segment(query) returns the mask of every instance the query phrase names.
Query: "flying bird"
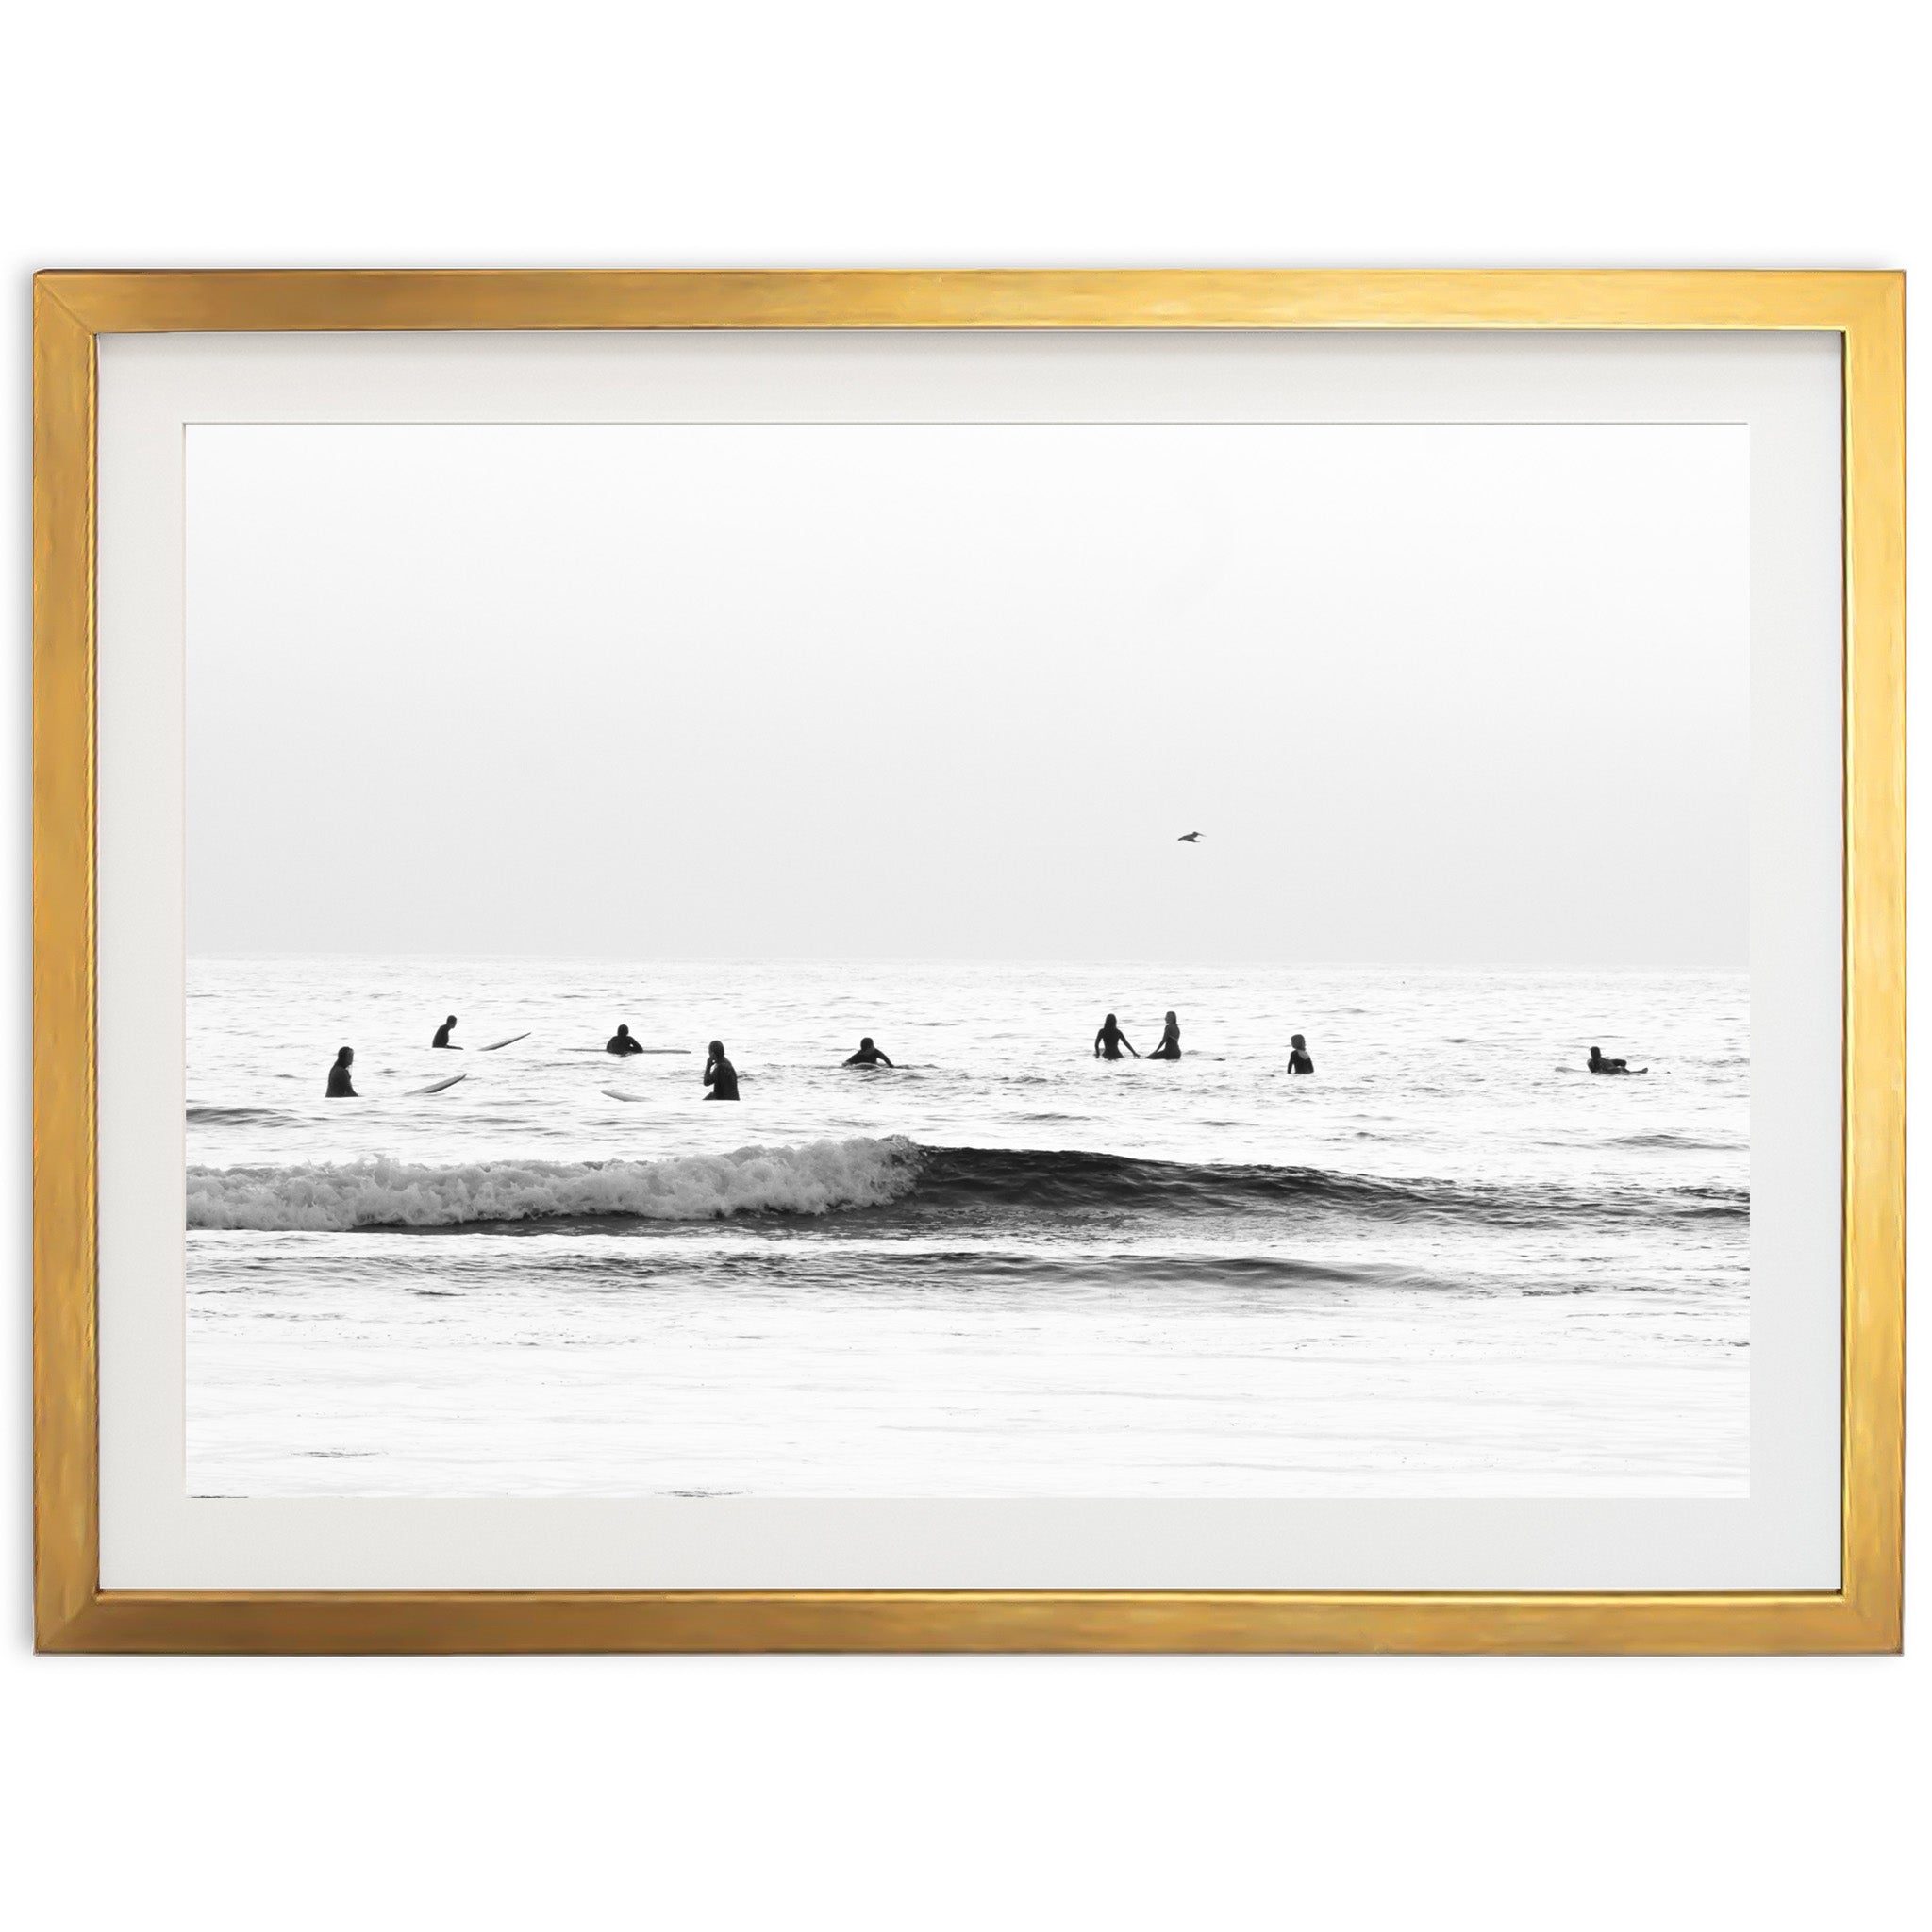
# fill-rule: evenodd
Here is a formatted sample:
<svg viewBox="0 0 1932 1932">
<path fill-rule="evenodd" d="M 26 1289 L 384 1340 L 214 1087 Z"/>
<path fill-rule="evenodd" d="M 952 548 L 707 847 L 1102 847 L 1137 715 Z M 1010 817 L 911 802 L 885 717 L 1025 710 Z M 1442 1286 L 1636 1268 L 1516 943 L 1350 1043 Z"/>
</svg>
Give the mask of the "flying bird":
<svg viewBox="0 0 1932 1932">
<path fill-rule="evenodd" d="M 1198 831 L 1191 831 L 1187 834 L 1178 836 L 1177 842 L 1198 842 L 1203 835 Z"/>
</svg>

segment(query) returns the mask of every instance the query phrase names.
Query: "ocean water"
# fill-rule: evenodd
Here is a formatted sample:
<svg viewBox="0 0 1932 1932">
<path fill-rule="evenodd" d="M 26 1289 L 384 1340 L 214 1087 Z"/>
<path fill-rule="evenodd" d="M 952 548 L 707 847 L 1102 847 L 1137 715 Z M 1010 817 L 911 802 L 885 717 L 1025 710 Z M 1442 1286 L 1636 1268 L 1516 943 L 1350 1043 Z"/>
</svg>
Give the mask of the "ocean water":
<svg viewBox="0 0 1932 1932">
<path fill-rule="evenodd" d="M 1383 1496 L 1740 1495 L 1748 1491 L 1749 992 L 1743 976 L 1045 964 L 278 958 L 191 960 L 187 1067 L 188 1474 L 194 1495 Z M 1180 1062 L 1096 1061 L 1091 1041 L 1108 1010 L 1144 1054 L 1172 1007 L 1183 1028 Z M 704 1043 L 719 1037 L 739 1069 L 740 1104 L 702 1099 Z M 355 1101 L 322 1097 L 339 1045 L 355 1046 Z M 1650 1071 L 1621 1081 L 1585 1072 L 1591 1043 Z M 862 1033 L 874 1035 L 896 1069 L 842 1069 Z M 620 1020 L 654 1053 L 620 1061 L 601 1049 Z M 1287 1074 L 1291 1032 L 1307 1034 L 1316 1074 Z M 450 1011 L 460 1054 L 428 1044 Z"/>
</svg>

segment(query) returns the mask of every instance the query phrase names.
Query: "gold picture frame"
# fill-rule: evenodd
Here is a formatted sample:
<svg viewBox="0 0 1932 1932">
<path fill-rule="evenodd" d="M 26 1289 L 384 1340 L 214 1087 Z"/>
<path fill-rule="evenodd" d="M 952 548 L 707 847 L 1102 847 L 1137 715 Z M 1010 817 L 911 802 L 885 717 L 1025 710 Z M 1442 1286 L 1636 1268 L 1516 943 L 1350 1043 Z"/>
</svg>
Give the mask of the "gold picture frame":
<svg viewBox="0 0 1932 1932">
<path fill-rule="evenodd" d="M 1896 273 L 1132 271 L 909 273 L 305 272 L 44 273 L 34 281 L 34 1280 L 35 1603 L 37 1647 L 48 1651 L 170 1652 L 927 1651 L 1883 1652 L 1899 1648 L 1902 1624 L 1904 1247 L 1904 281 Z M 1842 340 L 1844 601 L 1841 1588 L 1817 1591 L 1630 1592 L 839 1591 L 174 1591 L 100 1588 L 94 1005 L 96 339 L 103 334 L 190 331 L 786 329 L 1808 330 Z"/>
</svg>

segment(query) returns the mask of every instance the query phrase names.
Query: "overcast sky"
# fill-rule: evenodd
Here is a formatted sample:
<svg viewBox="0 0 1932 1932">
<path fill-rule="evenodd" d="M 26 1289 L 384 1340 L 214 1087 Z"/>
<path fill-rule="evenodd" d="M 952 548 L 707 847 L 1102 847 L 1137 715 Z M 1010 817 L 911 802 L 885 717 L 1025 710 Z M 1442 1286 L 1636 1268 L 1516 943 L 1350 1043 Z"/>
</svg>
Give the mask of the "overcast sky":
<svg viewBox="0 0 1932 1932">
<path fill-rule="evenodd" d="M 189 432 L 190 950 L 945 957 L 1743 967 L 1747 947 L 1748 436 L 1724 425 L 198 425 Z"/>
</svg>

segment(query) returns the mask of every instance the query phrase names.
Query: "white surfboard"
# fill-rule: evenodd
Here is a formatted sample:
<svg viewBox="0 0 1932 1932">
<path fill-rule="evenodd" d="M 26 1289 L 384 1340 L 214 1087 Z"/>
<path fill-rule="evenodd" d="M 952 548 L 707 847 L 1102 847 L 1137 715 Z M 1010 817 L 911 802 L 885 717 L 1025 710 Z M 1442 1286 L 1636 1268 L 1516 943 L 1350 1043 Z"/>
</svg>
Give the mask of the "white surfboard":
<svg viewBox="0 0 1932 1932">
<path fill-rule="evenodd" d="M 433 1094 L 444 1091 L 467 1077 L 467 1073 L 459 1073 L 419 1089 L 410 1091 L 411 1096 Z"/>
<path fill-rule="evenodd" d="M 608 1097 L 621 1102 L 635 1102 L 643 1099 L 642 1095 L 628 1093 L 607 1088 L 600 1091 Z"/>
<path fill-rule="evenodd" d="M 478 1051 L 491 1052 L 529 1037 L 529 1030 L 495 1041 L 482 1047 Z"/>
</svg>

